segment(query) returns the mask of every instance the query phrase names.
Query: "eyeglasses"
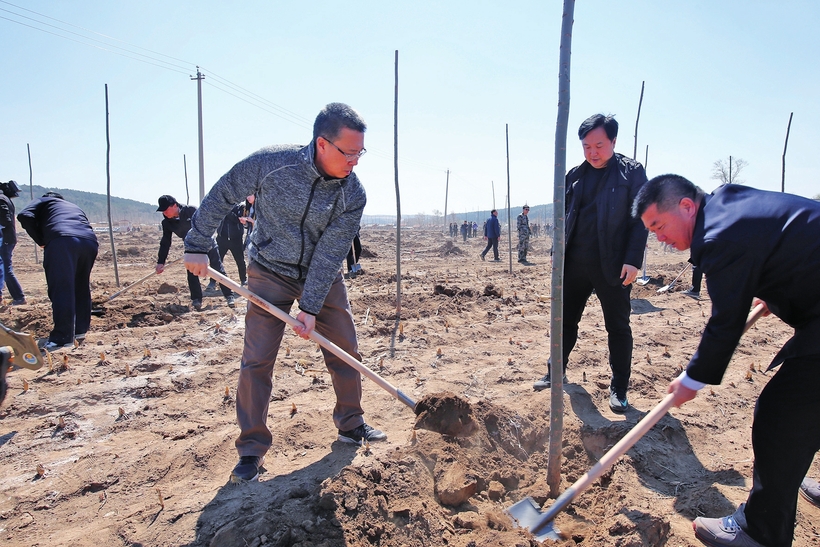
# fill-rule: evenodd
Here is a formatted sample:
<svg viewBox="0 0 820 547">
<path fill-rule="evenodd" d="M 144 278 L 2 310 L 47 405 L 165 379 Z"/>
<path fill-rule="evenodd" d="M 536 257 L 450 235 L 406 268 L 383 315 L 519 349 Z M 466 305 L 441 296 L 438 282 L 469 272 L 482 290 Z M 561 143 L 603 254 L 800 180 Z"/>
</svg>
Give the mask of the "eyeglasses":
<svg viewBox="0 0 820 547">
<path fill-rule="evenodd" d="M 347 161 L 353 161 L 357 160 L 366 153 L 366 149 L 362 148 L 359 152 L 351 154 L 346 153 L 331 141 L 327 138 L 323 136 L 322 138 L 332 145 L 335 148 L 343 155 L 344 155 Z"/>
</svg>

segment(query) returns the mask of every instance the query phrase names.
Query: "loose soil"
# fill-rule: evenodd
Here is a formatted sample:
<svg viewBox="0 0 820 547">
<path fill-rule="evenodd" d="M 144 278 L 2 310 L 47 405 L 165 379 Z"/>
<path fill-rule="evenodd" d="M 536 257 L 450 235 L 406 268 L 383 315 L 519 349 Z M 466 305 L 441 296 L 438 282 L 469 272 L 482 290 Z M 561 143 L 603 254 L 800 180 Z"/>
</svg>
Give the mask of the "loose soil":
<svg viewBox="0 0 820 547">
<path fill-rule="evenodd" d="M 207 296 L 202 312 L 192 311 L 183 268 L 179 263 L 109 301 L 109 296 L 152 271 L 161 234 L 154 229 L 115 235 L 120 286 L 115 281 L 110 240 L 102 233 L 99 257 L 91 278 L 96 313 L 84 344 L 51 354 L 51 363 L 37 372 L 18 368 L 9 372 L 10 392 L 0 411 L 0 537 L 6 546 L 240 546 L 461 547 L 538 545 L 526 532 L 513 526 L 503 509 L 528 495 L 549 506 L 547 475 L 551 391 L 533 392 L 532 383 L 544 374 L 550 347 L 550 239 L 535 239 L 529 259 L 537 265 L 522 268 L 505 253 L 501 263 L 479 260 L 483 239 L 452 240 L 433 230 L 402 231 L 401 312 L 397 315 L 395 229 L 363 228 L 363 274 L 347 281 L 364 363 L 418 403 L 419 415 L 365 378 L 363 403 L 368 423 L 386 432 L 389 440 L 360 447 L 338 442 L 331 418 L 335 398 L 318 346 L 287 331 L 277 363 L 268 420 L 274 439 L 258 482 L 234 485 L 228 479 L 236 460 L 235 390 L 242 346 L 245 299 L 231 310 L 220 295 Z M 756 396 L 772 375 L 765 367 L 791 333 L 775 316 L 761 319 L 744 337 L 720 386 L 706 387 L 695 400 L 671 412 L 555 520 L 565 546 L 698 546 L 690 522 L 697 516 L 723 517 L 744 501 L 751 484 L 753 456 L 749 433 Z M 560 492 L 572 484 L 664 397 L 667 386 L 692 356 L 710 311 L 707 279 L 701 302 L 684 296 L 691 273 L 665 294 L 656 293 L 685 267 L 688 254 L 664 250 L 651 238 L 646 272 L 650 283 L 632 288 L 634 349 L 629 412 L 615 415 L 608 407 L 607 339 L 599 302 L 593 295 L 583 315 L 580 339 L 570 361 L 565 389 Z M 0 307 L 3 324 L 44 338 L 51 328 L 51 311 L 41 266 L 35 262 L 33 243 L 24 234 L 15 252 L 15 268 L 27 294 L 28 305 Z M 820 545 L 820 511 L 800 498 L 794 546 Z M 175 239 L 171 259 L 181 256 L 181 242 Z M 236 280 L 236 267 L 228 257 L 227 271 Z M 820 465 L 816 460 L 810 474 L 820 478 Z"/>
</svg>

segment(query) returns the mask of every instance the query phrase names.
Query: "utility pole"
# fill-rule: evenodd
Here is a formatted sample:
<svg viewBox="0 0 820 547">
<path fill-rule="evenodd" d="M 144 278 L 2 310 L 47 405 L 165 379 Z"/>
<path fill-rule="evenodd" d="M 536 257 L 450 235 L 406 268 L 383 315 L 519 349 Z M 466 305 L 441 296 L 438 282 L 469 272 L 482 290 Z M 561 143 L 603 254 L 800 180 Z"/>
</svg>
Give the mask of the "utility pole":
<svg viewBox="0 0 820 547">
<path fill-rule="evenodd" d="M 191 80 L 197 80 L 198 112 L 198 128 L 199 150 L 199 177 L 200 205 L 204 197 L 205 190 L 204 179 L 204 147 L 203 132 L 202 109 L 202 98 L 201 83 L 205 76 L 200 71 L 199 66 L 197 66 L 197 77 L 191 77 Z"/>
</svg>

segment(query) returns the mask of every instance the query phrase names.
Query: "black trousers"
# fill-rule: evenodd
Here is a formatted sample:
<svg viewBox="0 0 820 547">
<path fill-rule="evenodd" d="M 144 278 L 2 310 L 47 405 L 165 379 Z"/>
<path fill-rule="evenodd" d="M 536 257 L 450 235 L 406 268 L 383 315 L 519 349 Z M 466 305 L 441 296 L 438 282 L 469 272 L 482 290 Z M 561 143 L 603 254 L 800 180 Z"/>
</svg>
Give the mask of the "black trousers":
<svg viewBox="0 0 820 547">
<path fill-rule="evenodd" d="M 192 301 L 193 300 L 202 300 L 203 295 L 201 285 L 198 277 L 187 270 L 187 279 Z M 226 276 L 226 274 L 220 258 L 218 247 L 213 247 L 208 253 L 209 263 L 210 267 Z M 232 290 L 224 285 L 220 284 L 220 288 L 222 293 L 226 298 L 232 295 Z"/>
<path fill-rule="evenodd" d="M 608 335 L 609 359 L 612 375 L 611 386 L 620 392 L 625 392 L 628 387 L 631 370 L 633 339 L 630 323 L 631 305 L 630 299 L 631 285 L 626 287 L 620 285 L 612 286 L 604 278 L 600 264 L 590 265 L 571 259 L 565 264 L 564 287 L 564 307 L 563 350 L 564 370 L 567 365 L 569 356 L 578 339 L 579 325 L 586 304 L 593 290 L 601 303 L 606 328 Z"/>
<path fill-rule="evenodd" d="M 219 256 L 220 260 L 224 265 L 224 259 L 229 250 L 230 251 L 236 263 L 240 282 L 242 285 L 246 280 L 246 264 L 244 252 L 244 245 L 241 237 L 232 239 L 224 238 L 218 236 L 216 240 L 219 251 Z"/>
<path fill-rule="evenodd" d="M 495 261 L 499 259 L 498 246 L 498 242 L 499 238 L 492 238 L 488 237 L 488 241 L 487 245 L 481 255 L 485 256 L 492 247 Z"/>
<path fill-rule="evenodd" d="M 47 244 L 44 250 L 43 266 L 45 271 L 49 298 L 52 304 L 52 312 L 54 327 L 49 336 L 49 341 L 59 344 L 68 344 L 73 342 L 75 334 L 85 334 L 89 330 L 91 317 L 92 301 L 89 281 L 91 272 L 98 253 L 98 244 L 96 240 L 73 237 L 58 237 Z"/>
<path fill-rule="evenodd" d="M 820 383 L 820 355 L 787 359 L 761 392 L 755 407 L 752 429 L 752 442 L 754 454 L 753 485 L 744 511 L 752 538 L 765 545 L 773 547 L 788 547 L 792 545 L 799 487 L 820 447 L 820 395 L 817 388 Z"/>
</svg>

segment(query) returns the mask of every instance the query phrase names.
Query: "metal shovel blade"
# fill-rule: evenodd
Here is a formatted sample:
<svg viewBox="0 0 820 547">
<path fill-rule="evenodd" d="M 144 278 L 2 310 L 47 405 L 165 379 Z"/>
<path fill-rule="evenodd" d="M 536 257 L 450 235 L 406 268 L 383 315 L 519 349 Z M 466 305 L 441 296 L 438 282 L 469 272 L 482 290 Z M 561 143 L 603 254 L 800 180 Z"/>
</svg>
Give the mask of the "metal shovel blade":
<svg viewBox="0 0 820 547">
<path fill-rule="evenodd" d="M 675 286 L 676 282 L 674 281 L 669 284 L 664 286 L 657 290 L 657 293 L 661 294 L 667 292 Z"/>
<path fill-rule="evenodd" d="M 635 283 L 639 286 L 644 286 L 648 284 L 652 277 L 644 276 L 637 279 L 636 279 Z"/>
<path fill-rule="evenodd" d="M 506 511 L 513 519 L 514 524 L 519 527 L 524 528 L 530 531 L 537 541 L 542 542 L 548 539 L 555 541 L 561 540 L 560 532 L 555 528 L 553 520 L 542 524 L 544 514 L 541 512 L 540 508 L 533 498 L 527 497 L 507 508 Z"/>
</svg>

